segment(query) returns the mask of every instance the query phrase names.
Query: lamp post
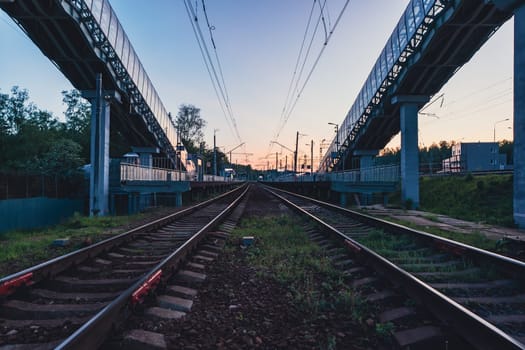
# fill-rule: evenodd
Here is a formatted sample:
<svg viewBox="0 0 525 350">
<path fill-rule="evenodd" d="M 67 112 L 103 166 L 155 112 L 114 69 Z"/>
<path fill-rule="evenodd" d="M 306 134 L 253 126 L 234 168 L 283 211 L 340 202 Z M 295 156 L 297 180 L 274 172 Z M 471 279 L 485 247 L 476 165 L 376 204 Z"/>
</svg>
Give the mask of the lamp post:
<svg viewBox="0 0 525 350">
<path fill-rule="evenodd" d="M 331 125 L 335 126 L 336 138 L 336 143 L 335 141 L 336 147 L 336 157 L 339 158 L 339 125 L 336 123 L 328 122 L 329 125 Z M 335 167 L 335 159 L 332 159 L 332 163 Z"/>
<path fill-rule="evenodd" d="M 229 151 L 226 153 L 229 153 L 229 160 L 230 164 L 233 164 L 232 159 L 232 151 L 233 151 L 246 144 L 244 143 L 246 142 L 242 142 L 242 143 L 233 148 Z"/>
<path fill-rule="evenodd" d="M 311 152 L 310 157 L 311 157 L 310 160 L 310 172 L 313 176 L 313 156 L 314 142 L 312 138 L 310 146 L 310 154 Z"/>
<path fill-rule="evenodd" d="M 494 122 L 493 133 L 493 141 L 495 144 L 496 140 L 496 125 L 503 122 L 511 120 L 509 119 L 511 118 L 507 118 Z"/>
<path fill-rule="evenodd" d="M 336 151 L 338 154 L 339 148 L 339 132 L 338 134 L 339 129 L 339 125 L 336 123 L 328 122 L 329 125 L 331 125 L 335 126 L 336 138 Z"/>
<path fill-rule="evenodd" d="M 213 140 L 214 144 L 213 149 L 213 175 L 216 176 L 217 176 L 217 164 L 216 139 L 216 132 L 220 130 L 218 129 L 214 129 L 214 135 Z"/>
<path fill-rule="evenodd" d="M 296 153 L 297 151 L 295 151 L 284 145 L 276 141 L 271 141 L 271 143 L 276 144 L 286 149 L 294 154 L 294 158 L 296 157 Z M 287 155 L 286 157 L 285 172 L 287 169 Z M 295 164 L 294 166 L 294 172 L 295 170 Z M 296 146 L 296 150 L 297 150 L 297 144 Z"/>
</svg>

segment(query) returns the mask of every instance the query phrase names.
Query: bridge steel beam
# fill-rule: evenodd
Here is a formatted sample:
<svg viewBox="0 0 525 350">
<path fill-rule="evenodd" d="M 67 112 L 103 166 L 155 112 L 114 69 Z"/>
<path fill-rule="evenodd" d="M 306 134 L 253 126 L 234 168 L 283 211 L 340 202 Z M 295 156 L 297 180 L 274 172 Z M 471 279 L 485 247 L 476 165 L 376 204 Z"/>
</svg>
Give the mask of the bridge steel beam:
<svg viewBox="0 0 525 350">
<path fill-rule="evenodd" d="M 412 202 L 411 206 L 416 209 L 419 207 L 419 160 L 418 137 L 418 112 L 421 107 L 429 101 L 429 97 L 422 95 L 399 95 L 392 98 L 392 103 L 400 105 L 401 152 L 401 198 L 404 203 Z"/>
<path fill-rule="evenodd" d="M 102 91 L 102 74 L 97 74 L 95 97 L 91 102 L 92 107 L 91 126 L 91 162 L 90 185 L 90 216 L 104 216 L 109 213 L 108 199 L 109 191 L 109 145 L 110 123 L 110 109 L 109 102 L 105 100 Z"/>
<path fill-rule="evenodd" d="M 514 11 L 514 123 L 513 127 L 514 145 L 514 178 L 513 213 L 515 223 L 521 228 L 525 228 L 525 4 Z"/>
<path fill-rule="evenodd" d="M 362 170 L 365 169 L 370 168 L 374 166 L 374 160 L 377 155 L 378 155 L 379 151 L 377 150 L 355 150 L 353 153 L 354 156 L 359 157 L 360 171 L 361 169 L 360 176 L 360 181 L 366 181 L 370 180 L 366 178 L 366 174 L 367 173 Z"/>
<path fill-rule="evenodd" d="M 96 81 L 96 91 L 83 91 L 82 96 L 91 101 L 91 128 L 90 161 L 91 161 L 89 202 L 90 204 L 90 216 L 104 216 L 109 214 L 109 165 L 110 161 L 109 152 L 110 120 L 110 104 L 113 99 L 120 100 L 120 95 L 114 91 L 104 91 L 102 88 L 102 74 L 98 74 Z"/>
</svg>

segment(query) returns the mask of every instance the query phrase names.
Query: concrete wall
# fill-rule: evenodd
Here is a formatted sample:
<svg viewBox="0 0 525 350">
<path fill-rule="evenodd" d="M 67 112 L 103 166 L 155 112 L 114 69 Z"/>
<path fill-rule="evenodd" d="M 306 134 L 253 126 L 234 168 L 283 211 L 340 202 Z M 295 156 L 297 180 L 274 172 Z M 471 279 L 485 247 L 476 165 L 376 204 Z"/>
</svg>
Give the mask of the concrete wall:
<svg viewBox="0 0 525 350">
<path fill-rule="evenodd" d="M 33 198 L 0 200 L 0 233 L 10 230 L 19 229 L 26 229 L 40 227 L 57 224 L 62 220 L 71 216 L 76 212 L 83 213 L 83 201 L 79 199 L 56 199 L 41 197 Z"/>
</svg>

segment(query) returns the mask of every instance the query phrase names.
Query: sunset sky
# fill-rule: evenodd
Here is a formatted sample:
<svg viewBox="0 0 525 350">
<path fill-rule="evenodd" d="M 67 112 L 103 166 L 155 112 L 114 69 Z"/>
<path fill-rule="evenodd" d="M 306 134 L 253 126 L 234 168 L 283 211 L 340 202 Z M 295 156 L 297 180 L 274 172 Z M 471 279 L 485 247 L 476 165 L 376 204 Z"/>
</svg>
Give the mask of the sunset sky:
<svg viewBox="0 0 525 350">
<path fill-rule="evenodd" d="M 283 116 L 283 109 L 312 6 L 311 0 L 209 0 L 205 3 L 223 73 L 229 99 L 240 138 L 236 136 L 231 120 L 222 111 L 212 85 L 182 0 L 111 0 L 112 5 L 167 110 L 175 114 L 182 103 L 190 103 L 200 108 L 202 117 L 206 120 L 205 139 L 208 145 L 213 145 L 213 130 L 217 128 L 217 145 L 225 152 L 245 141 L 245 145 L 234 152 L 250 152 L 253 156 L 233 155 L 233 160 L 240 163 L 248 162 L 259 168 L 275 161 L 275 151 L 290 156 L 290 152 L 278 145 L 270 146 L 272 140 L 293 149 L 296 131 L 301 132 L 299 157 L 310 153 L 310 140 L 314 141 L 314 163 L 318 162 L 321 140 L 331 141 L 334 136 L 334 127 L 327 124 L 342 122 L 408 2 L 404 0 L 387 0 L 350 1 L 318 64 L 292 112 Z M 421 147 L 441 141 L 492 141 L 495 126 L 497 139 L 512 139 L 512 100 L 513 24 L 511 19 L 487 43 L 449 82 L 438 95 L 444 92 L 444 101 L 433 105 L 424 111 L 434 116 L 421 115 L 419 121 Z M 0 92 L 7 93 L 14 84 L 28 89 L 33 102 L 62 119 L 64 108 L 61 102 L 61 90 L 73 89 L 71 84 L 23 33 L 5 13 L 0 11 Z M 321 23 L 318 34 L 314 39 L 298 88 L 302 87 L 305 79 L 325 40 L 325 32 Z M 328 0 L 323 13 L 327 29 L 333 26 L 346 0 Z M 213 58 L 214 54 L 201 5 L 198 0 L 197 16 Z M 312 18 L 318 19 L 321 9 L 316 5 Z M 399 146 L 399 135 L 388 146 Z M 283 118 L 288 120 L 281 129 Z M 494 124 L 507 118 L 511 120 Z"/>
</svg>

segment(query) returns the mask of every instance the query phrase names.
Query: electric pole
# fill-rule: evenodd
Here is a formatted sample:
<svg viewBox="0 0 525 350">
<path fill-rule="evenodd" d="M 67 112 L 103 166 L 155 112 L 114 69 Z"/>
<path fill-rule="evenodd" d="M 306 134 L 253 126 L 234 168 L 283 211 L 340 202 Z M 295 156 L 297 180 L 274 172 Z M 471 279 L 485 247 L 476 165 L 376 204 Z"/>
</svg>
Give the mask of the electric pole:
<svg viewBox="0 0 525 350">
<path fill-rule="evenodd" d="M 216 176 L 217 176 L 217 163 L 216 146 L 216 131 L 218 131 L 218 129 L 214 129 L 214 135 L 213 142 L 214 140 L 213 151 L 213 164 L 214 170 L 213 175 Z"/>
<path fill-rule="evenodd" d="M 299 131 L 297 131 L 296 136 L 296 140 L 294 156 L 294 173 L 297 173 L 297 163 L 298 149 Z"/>
<path fill-rule="evenodd" d="M 312 138 L 311 143 L 311 157 L 310 161 L 311 159 L 310 166 L 311 164 L 310 171 L 313 176 L 313 154 L 314 142 Z"/>
</svg>

